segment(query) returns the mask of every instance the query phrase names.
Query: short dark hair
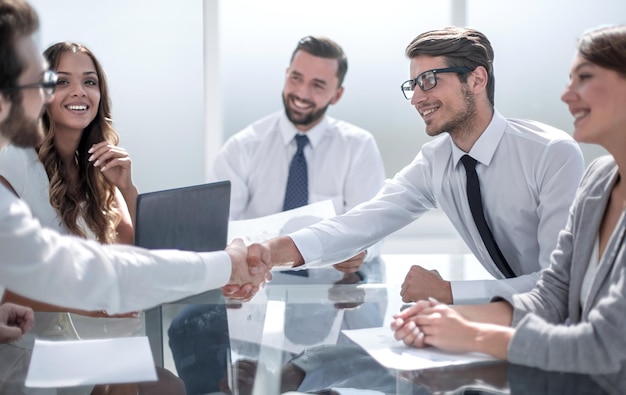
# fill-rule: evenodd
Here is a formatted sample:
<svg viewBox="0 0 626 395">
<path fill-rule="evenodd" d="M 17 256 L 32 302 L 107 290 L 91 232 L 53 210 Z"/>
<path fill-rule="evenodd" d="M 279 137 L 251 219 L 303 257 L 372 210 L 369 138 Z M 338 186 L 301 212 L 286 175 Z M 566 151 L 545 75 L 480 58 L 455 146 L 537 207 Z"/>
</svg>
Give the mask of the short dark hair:
<svg viewBox="0 0 626 395">
<path fill-rule="evenodd" d="M 406 49 L 406 54 L 410 59 L 420 55 L 437 56 L 444 56 L 448 67 L 459 67 L 464 66 L 473 69 L 482 65 L 488 72 L 487 92 L 490 103 L 494 107 L 495 99 L 495 81 L 493 67 L 494 52 L 490 42 L 484 34 L 474 29 L 457 27 L 448 27 L 438 30 L 428 31 L 419 35 L 413 39 Z M 467 75 L 458 74 L 462 82 L 467 82 Z"/>
<path fill-rule="evenodd" d="M 32 35 L 39 27 L 39 22 L 37 14 L 31 6 L 26 2 L 22 0 L 0 0 L 0 90 L 8 99 L 13 101 L 20 96 L 18 90 L 4 90 L 10 88 L 17 86 L 17 80 L 24 70 L 24 64 L 17 51 L 16 42 L 18 38 Z"/>
<path fill-rule="evenodd" d="M 291 57 L 290 62 L 292 62 L 297 52 L 300 50 L 304 51 L 314 56 L 329 59 L 336 59 L 338 63 L 337 76 L 339 81 L 338 86 L 341 87 L 348 69 L 347 58 L 342 48 L 334 41 L 326 37 L 321 37 L 307 36 L 301 39 L 300 39 Z"/>
<path fill-rule="evenodd" d="M 578 41 L 578 51 L 583 58 L 592 63 L 601 67 L 615 71 L 626 78 L 626 25 L 617 25 L 615 26 L 607 26 L 591 30 L 583 34 Z"/>
</svg>

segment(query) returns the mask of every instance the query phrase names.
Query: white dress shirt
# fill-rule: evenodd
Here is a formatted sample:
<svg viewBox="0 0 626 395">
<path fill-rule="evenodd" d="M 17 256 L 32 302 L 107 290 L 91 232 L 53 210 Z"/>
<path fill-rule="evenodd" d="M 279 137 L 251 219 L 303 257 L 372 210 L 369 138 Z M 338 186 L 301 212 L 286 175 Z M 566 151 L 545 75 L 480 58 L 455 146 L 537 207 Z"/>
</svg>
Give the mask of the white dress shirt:
<svg viewBox="0 0 626 395">
<path fill-rule="evenodd" d="M 199 253 L 169 250 L 153 251 L 130 246 L 115 245 L 103 246 L 96 242 L 71 236 L 64 236 L 52 230 L 44 228 L 33 217 L 27 205 L 6 188 L 0 185 L 0 291 L 4 287 L 29 298 L 43 300 L 53 304 L 87 310 L 105 310 L 110 313 L 118 313 L 142 310 L 162 303 L 179 299 L 222 286 L 228 282 L 231 274 L 231 260 L 226 252 Z"/>
<path fill-rule="evenodd" d="M 5 178 L 24 202 L 28 204 L 33 216 L 45 227 L 57 231 L 62 234 L 70 233 L 62 222 L 60 216 L 50 203 L 49 192 L 49 180 L 45 169 L 34 148 L 20 148 L 9 145 L 0 150 L 0 176 Z M 51 312 L 35 311 L 35 327 L 17 343 L 21 346 L 28 347 L 33 346 L 35 336 L 46 339 L 65 340 L 85 339 L 103 337 L 112 337 L 129 336 L 138 334 L 142 327 L 140 317 L 129 317 L 110 319 L 97 318 L 66 312 Z M 87 239 L 96 240 L 96 236 L 88 226 L 83 216 L 79 216 L 78 225 L 85 233 Z"/>
<path fill-rule="evenodd" d="M 447 133 L 424 145 L 414 160 L 385 185 L 375 198 L 341 216 L 329 219 L 290 235 L 305 259 L 304 268 L 341 261 L 418 218 L 430 209 L 439 208 L 445 212 L 465 242 L 488 272 L 498 280 L 452 282 L 454 303 L 486 302 L 494 295 L 510 294 L 530 290 L 539 277 L 539 271 L 549 265 L 549 258 L 556 245 L 558 232 L 565 226 L 569 209 L 584 169 L 582 153 L 576 142 L 564 132 L 539 122 L 507 119 L 495 111 L 491 122 L 468 154 L 479 162 L 476 168 L 480 181 L 486 219 L 503 254 L 518 277 L 506 280 L 490 258 L 472 218 L 466 195 L 466 173 L 459 159 L 464 153 L 453 142 Z"/>
<path fill-rule="evenodd" d="M 290 163 L 297 147 L 294 137 L 300 132 L 287 118 L 284 111 L 279 111 L 257 121 L 228 139 L 218 154 L 213 166 L 213 180 L 231 180 L 231 196 L 230 219 L 235 220 L 257 218 L 282 211 Z M 332 199 L 337 214 L 341 214 L 374 196 L 383 185 L 385 178 L 383 162 L 374 138 L 369 132 L 348 123 L 325 116 L 319 124 L 306 132 L 310 142 L 303 151 L 307 161 L 309 188 L 309 203 Z"/>
</svg>

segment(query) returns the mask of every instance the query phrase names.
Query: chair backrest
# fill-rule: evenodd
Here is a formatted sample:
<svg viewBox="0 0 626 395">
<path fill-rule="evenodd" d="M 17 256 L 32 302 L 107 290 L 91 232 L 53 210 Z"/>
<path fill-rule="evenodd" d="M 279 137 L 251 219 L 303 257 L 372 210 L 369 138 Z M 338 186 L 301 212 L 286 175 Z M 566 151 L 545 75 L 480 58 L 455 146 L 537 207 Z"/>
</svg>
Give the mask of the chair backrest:
<svg viewBox="0 0 626 395">
<path fill-rule="evenodd" d="M 230 180 L 140 194 L 137 200 L 136 208 L 135 245 L 152 249 L 176 249 L 194 251 L 212 251 L 224 249 L 227 242 L 230 200 Z"/>
</svg>

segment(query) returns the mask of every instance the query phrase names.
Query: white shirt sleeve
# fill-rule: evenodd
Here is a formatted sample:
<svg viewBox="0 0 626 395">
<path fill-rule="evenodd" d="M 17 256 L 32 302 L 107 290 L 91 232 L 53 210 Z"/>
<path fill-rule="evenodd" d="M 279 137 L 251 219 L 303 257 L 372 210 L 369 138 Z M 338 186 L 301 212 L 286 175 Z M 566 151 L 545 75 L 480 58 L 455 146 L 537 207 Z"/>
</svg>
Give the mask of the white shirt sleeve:
<svg viewBox="0 0 626 395">
<path fill-rule="evenodd" d="M 342 215 L 326 219 L 311 226 L 289 234 L 306 262 L 301 268 L 307 268 L 325 266 L 344 261 L 375 244 L 391 233 L 405 226 L 425 213 L 435 206 L 429 201 L 428 193 L 417 189 L 416 185 L 423 186 L 428 182 L 415 182 L 411 178 L 419 178 L 424 179 L 424 171 L 421 165 L 414 162 L 399 173 L 392 179 L 386 181 L 385 185 L 373 199 L 358 206 Z"/>
<path fill-rule="evenodd" d="M 481 304 L 490 302 L 493 297 L 498 296 L 510 296 L 514 294 L 526 292 L 533 288 L 539 279 L 541 272 L 534 272 L 530 274 L 508 279 L 490 280 L 450 281 L 451 285 L 454 304 Z"/>
<path fill-rule="evenodd" d="M 0 282 L 4 287 L 26 297 L 68 307 L 89 310 L 105 310 L 110 313 L 117 313 L 141 310 L 166 302 L 176 300 L 225 285 L 231 276 L 231 261 L 226 252 L 200 253 L 170 250 L 152 251 L 131 246 L 115 245 L 104 246 L 96 242 L 70 236 L 62 236 L 56 232 L 44 228 L 32 217 L 26 204 L 12 195 L 6 188 L 0 186 Z"/>
</svg>

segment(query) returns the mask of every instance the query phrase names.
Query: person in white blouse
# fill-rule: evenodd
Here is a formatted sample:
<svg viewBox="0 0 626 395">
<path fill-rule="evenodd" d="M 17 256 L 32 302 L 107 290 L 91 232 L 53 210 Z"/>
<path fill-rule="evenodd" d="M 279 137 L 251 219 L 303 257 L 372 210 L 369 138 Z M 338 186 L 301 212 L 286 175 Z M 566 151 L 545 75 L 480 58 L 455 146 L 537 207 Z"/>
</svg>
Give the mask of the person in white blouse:
<svg viewBox="0 0 626 395">
<path fill-rule="evenodd" d="M 268 251 L 258 244 L 246 248 L 241 240 L 234 241 L 223 251 L 208 253 L 198 253 L 173 250 L 151 251 L 131 246 L 110 245 L 105 247 L 98 242 L 60 235 L 57 231 L 45 229 L 33 217 L 27 205 L 4 186 L 0 187 L 0 294 L 7 288 L 26 297 L 68 307 L 87 310 L 105 310 L 111 314 L 131 312 L 152 307 L 156 305 L 220 287 L 226 296 L 246 300 L 252 297 L 269 277 L 266 265 Z M 42 140 L 41 117 L 43 106 L 51 100 L 56 84 L 56 74 L 46 70 L 46 65 L 33 38 L 39 26 L 38 16 L 30 5 L 22 0 L 0 0 L 0 56 L 3 60 L 0 66 L 0 149 L 10 143 L 23 147 L 34 147 Z"/>
<path fill-rule="evenodd" d="M 284 108 L 253 123 L 227 140 L 215 159 L 212 168 L 212 177 L 216 180 L 231 180 L 231 196 L 230 219 L 235 220 L 257 218 L 283 211 L 283 205 L 291 160 L 297 147 L 295 135 L 307 135 L 308 143 L 304 148 L 308 174 L 308 204 L 331 199 L 337 214 L 342 214 L 374 196 L 383 185 L 385 178 L 383 161 L 375 140 L 371 133 L 350 123 L 332 118 L 326 114 L 328 107 L 337 103 L 344 92 L 343 82 L 348 68 L 347 58 L 342 48 L 335 42 L 325 37 L 308 36 L 299 40 L 286 71 L 282 97 Z M 367 255 L 361 254 L 336 269 L 355 272 L 365 257 L 368 261 L 379 254 L 380 244 L 376 248 L 368 250 Z"/>
<path fill-rule="evenodd" d="M 513 294 L 531 289 L 539 277 L 539 272 L 548 266 L 550 254 L 556 246 L 558 232 L 563 228 L 584 168 L 582 153 L 577 143 L 565 132 L 535 121 L 507 119 L 494 109 L 494 91 L 493 50 L 486 36 L 473 29 L 451 27 L 419 34 L 407 47 L 406 53 L 410 60 L 410 79 L 401 85 L 402 91 L 425 122 L 427 135 L 437 137 L 424 145 L 413 161 L 386 183 L 376 197 L 346 213 L 285 236 L 271 239 L 265 242 L 272 252 L 272 265 L 281 265 L 287 262 L 297 267 L 306 268 L 340 262 L 415 220 L 431 209 L 440 208 L 448 217 L 472 252 L 495 280 L 477 281 L 446 281 L 435 272 L 413 265 L 401 289 L 402 299 L 407 302 L 433 297 L 445 303 L 474 303 L 487 301 L 496 294 Z M 466 192 L 466 171 L 460 160 L 466 153 L 477 161 L 476 172 L 480 181 L 485 217 L 495 240 L 513 273 L 510 279 L 497 267 L 487 250 L 472 216 Z"/>
</svg>

